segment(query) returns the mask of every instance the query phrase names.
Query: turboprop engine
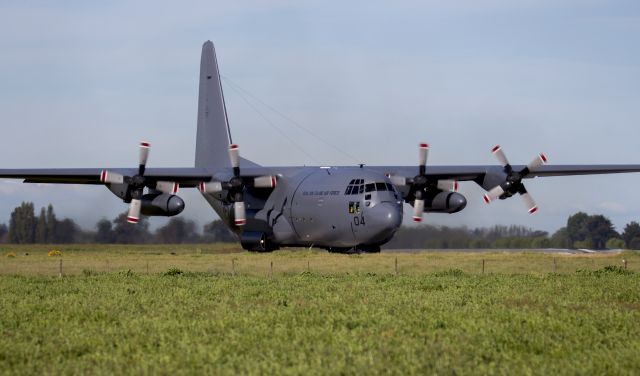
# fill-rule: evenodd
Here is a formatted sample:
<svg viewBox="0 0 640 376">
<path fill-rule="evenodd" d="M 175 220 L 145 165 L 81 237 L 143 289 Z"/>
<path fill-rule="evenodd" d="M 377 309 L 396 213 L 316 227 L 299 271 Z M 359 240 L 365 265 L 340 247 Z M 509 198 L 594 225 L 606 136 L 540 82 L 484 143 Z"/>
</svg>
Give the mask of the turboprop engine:
<svg viewBox="0 0 640 376">
<path fill-rule="evenodd" d="M 142 196 L 141 203 L 141 213 L 148 216 L 174 216 L 182 212 L 185 207 L 184 201 L 179 196 L 165 193 L 159 194 L 146 194 Z"/>
<path fill-rule="evenodd" d="M 445 192 L 440 192 L 432 196 L 425 197 L 424 206 L 424 212 L 445 213 L 455 213 L 464 209 L 467 203 L 466 198 L 461 194 L 456 192 L 444 191 Z"/>
</svg>

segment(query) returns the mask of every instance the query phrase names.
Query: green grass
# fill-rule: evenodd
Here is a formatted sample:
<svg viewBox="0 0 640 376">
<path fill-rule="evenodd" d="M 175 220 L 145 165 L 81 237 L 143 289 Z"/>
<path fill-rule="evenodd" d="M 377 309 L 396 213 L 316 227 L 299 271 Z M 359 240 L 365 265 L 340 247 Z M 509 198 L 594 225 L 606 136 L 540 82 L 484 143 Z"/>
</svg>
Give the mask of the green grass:
<svg viewBox="0 0 640 376">
<path fill-rule="evenodd" d="M 57 258 L 46 257 L 47 247 L 31 248 L 30 256 L 23 256 L 24 249 L 12 249 L 18 256 L 0 261 L 0 374 L 88 374 L 200 374 L 639 374 L 640 369 L 640 274 L 619 268 L 621 258 L 629 259 L 629 269 L 640 263 L 637 254 L 580 257 L 537 254 L 482 254 L 442 253 L 346 256 L 306 251 L 268 254 L 226 253 L 234 250 L 215 248 L 146 246 L 142 247 L 85 249 L 61 247 L 63 263 L 70 268 L 64 278 L 57 278 Z M 105 259 L 111 260 L 110 273 L 102 268 Z M 481 259 L 486 259 L 487 273 L 481 274 Z M 550 273 L 555 256 L 559 273 Z M 232 258 L 236 264 L 236 276 L 230 275 Z M 274 277 L 268 277 L 270 262 L 274 263 Z M 394 263 L 397 256 L 400 274 L 395 276 Z M 147 275 L 146 262 L 156 266 Z"/>
</svg>

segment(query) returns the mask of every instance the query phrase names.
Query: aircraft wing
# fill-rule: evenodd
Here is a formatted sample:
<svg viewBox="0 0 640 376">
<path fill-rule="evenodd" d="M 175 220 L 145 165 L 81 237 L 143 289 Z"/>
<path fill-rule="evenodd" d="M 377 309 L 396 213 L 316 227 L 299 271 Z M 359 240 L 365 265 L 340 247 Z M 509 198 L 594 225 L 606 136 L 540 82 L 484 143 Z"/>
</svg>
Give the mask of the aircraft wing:
<svg viewBox="0 0 640 376">
<path fill-rule="evenodd" d="M 56 169 L 0 169 L 0 179 L 22 179 L 26 183 L 86 184 L 104 184 L 99 180 L 102 169 L 128 176 L 137 174 L 137 168 L 70 168 Z M 640 172 L 640 164 L 613 164 L 609 165 L 547 165 L 539 167 L 536 171 L 529 174 L 526 178 L 554 176 L 588 175 L 599 174 L 628 173 Z M 213 173 L 205 168 L 189 167 L 179 168 L 147 168 L 144 176 L 152 180 L 165 181 L 173 181 L 179 183 L 181 187 L 195 187 L 201 182 L 209 182 L 215 179 Z M 433 178 L 463 181 L 481 181 L 487 173 L 503 174 L 502 167 L 494 165 L 479 165 L 461 166 L 427 166 L 426 175 Z M 243 169 L 243 176 L 280 175 L 292 175 L 306 167 L 263 167 L 251 166 Z M 418 174 L 418 166 L 364 166 L 364 168 L 377 171 L 383 174 L 412 177 Z M 232 174 L 231 169 L 224 169 L 214 175 L 228 176 Z M 524 165 L 514 165 L 513 169 L 517 171 L 525 167 Z"/>
<path fill-rule="evenodd" d="M 71 168 L 69 169 L 0 169 L 0 178 L 7 179 L 23 179 L 25 183 L 46 183 L 69 184 L 105 184 L 100 181 L 101 171 L 106 170 L 128 176 L 136 175 L 138 172 L 138 168 Z M 183 187 L 194 187 L 201 182 L 209 182 L 212 178 L 212 173 L 203 168 L 147 168 L 144 176 L 148 179 L 160 181 L 171 181 L 179 183 Z"/>
<path fill-rule="evenodd" d="M 526 178 L 555 176 L 590 175 L 601 174 L 628 173 L 640 172 L 640 164 L 610 164 L 606 165 L 545 165 L 530 173 Z M 467 181 L 472 180 L 477 181 L 483 178 L 487 174 L 499 174 L 503 173 L 503 167 L 496 165 L 478 165 L 474 166 L 427 166 L 425 175 L 429 177 L 440 179 L 448 179 L 462 181 Z M 419 171 L 417 166 L 372 166 L 367 168 L 375 170 L 385 174 L 409 177 L 413 177 L 417 175 Z M 522 165 L 512 165 L 513 170 L 518 171 L 522 170 L 526 166 Z"/>
</svg>

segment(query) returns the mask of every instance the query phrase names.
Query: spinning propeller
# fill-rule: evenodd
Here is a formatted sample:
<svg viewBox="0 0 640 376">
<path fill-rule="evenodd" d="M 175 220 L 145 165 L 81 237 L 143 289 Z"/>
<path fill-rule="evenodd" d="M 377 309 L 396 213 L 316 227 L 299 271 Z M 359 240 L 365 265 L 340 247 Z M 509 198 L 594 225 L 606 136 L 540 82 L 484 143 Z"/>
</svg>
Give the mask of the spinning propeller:
<svg viewBox="0 0 640 376">
<path fill-rule="evenodd" d="M 428 191 L 451 191 L 456 192 L 458 189 L 458 182 L 454 180 L 441 180 L 433 181 L 426 176 L 426 165 L 429 147 L 428 143 L 419 143 L 419 174 L 412 179 L 400 176 L 389 176 L 389 178 L 394 185 L 403 186 L 410 186 L 410 191 L 415 198 L 413 208 L 414 208 L 413 219 L 416 222 L 421 222 L 424 210 L 425 199 Z"/>
<path fill-rule="evenodd" d="M 127 190 L 124 198 L 124 202 L 130 202 L 129 212 L 126 220 L 131 223 L 138 223 L 140 216 L 142 202 L 141 202 L 145 187 L 149 187 L 161 192 L 169 194 L 176 194 L 179 188 L 179 184 L 175 182 L 163 181 L 150 181 L 144 176 L 147 160 L 149 155 L 150 143 L 143 141 L 138 145 L 140 149 L 138 173 L 133 176 L 127 176 L 106 170 L 102 170 L 100 176 L 100 182 L 107 184 L 127 184 Z"/>
<path fill-rule="evenodd" d="M 537 156 L 525 167 L 519 171 L 514 171 L 508 161 L 505 154 L 498 144 L 491 151 L 496 157 L 506 173 L 506 178 L 502 183 L 489 190 L 484 196 L 484 201 L 488 204 L 493 200 L 500 198 L 502 199 L 510 197 L 517 193 L 521 196 L 530 214 L 535 213 L 538 209 L 533 199 L 526 189 L 521 180 L 547 162 L 547 157 L 542 153 Z"/>
<path fill-rule="evenodd" d="M 236 226 L 242 226 L 246 224 L 246 210 L 244 200 L 244 191 L 246 187 L 265 188 L 274 188 L 277 182 L 276 177 L 272 175 L 255 177 L 251 178 L 241 176 L 239 164 L 239 148 L 237 144 L 231 144 L 229 147 L 229 155 L 231 167 L 233 168 L 233 177 L 227 182 L 213 182 L 209 183 L 201 182 L 198 189 L 203 193 L 217 193 L 225 190 L 228 191 L 228 198 L 234 205 L 234 222 Z"/>
</svg>

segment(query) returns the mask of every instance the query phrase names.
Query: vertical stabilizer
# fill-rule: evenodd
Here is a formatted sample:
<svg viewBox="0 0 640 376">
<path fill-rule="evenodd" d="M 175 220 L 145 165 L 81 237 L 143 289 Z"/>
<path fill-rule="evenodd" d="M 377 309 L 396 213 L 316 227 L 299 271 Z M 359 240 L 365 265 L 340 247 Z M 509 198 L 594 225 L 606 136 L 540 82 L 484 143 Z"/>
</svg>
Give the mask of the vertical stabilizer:
<svg viewBox="0 0 640 376">
<path fill-rule="evenodd" d="M 231 142 L 231 138 L 222 88 L 214 46 L 210 40 L 203 44 L 200 69 L 199 90 L 195 167 L 202 167 L 214 170 L 230 166 L 228 154 L 228 147 Z"/>
</svg>

